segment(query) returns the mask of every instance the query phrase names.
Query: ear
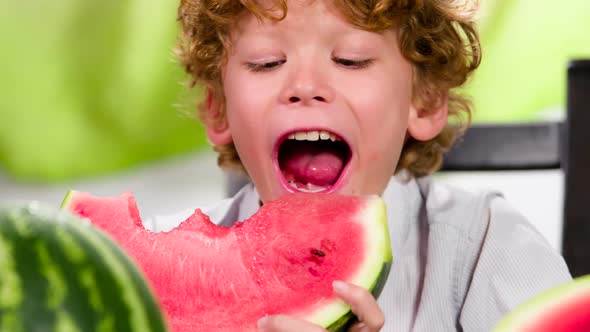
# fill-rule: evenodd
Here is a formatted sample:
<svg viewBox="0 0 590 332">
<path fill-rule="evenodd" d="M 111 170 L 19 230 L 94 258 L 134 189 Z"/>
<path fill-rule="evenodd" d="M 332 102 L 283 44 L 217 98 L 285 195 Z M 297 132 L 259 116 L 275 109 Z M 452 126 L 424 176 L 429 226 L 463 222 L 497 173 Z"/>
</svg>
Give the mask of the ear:
<svg viewBox="0 0 590 332">
<path fill-rule="evenodd" d="M 428 108 L 424 107 L 415 102 L 411 107 L 408 122 L 408 133 L 415 139 L 421 141 L 427 141 L 432 139 L 438 135 L 443 130 L 447 123 L 448 117 L 448 95 L 446 94 L 440 98 L 434 107 Z"/>
<path fill-rule="evenodd" d="M 229 127 L 226 114 L 222 112 L 222 104 L 209 87 L 206 94 L 205 114 L 206 120 L 206 134 L 209 141 L 215 145 L 224 145 L 232 142 L 231 132 Z"/>
</svg>

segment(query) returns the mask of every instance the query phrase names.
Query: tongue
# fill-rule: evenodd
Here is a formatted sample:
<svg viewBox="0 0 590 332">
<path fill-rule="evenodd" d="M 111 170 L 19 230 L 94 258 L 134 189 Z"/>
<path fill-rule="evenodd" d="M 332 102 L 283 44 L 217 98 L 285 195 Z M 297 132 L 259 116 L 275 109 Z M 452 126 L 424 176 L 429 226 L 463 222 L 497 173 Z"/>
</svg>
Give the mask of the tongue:
<svg viewBox="0 0 590 332">
<path fill-rule="evenodd" d="M 309 183 L 320 186 L 325 186 L 333 184 L 339 177 L 343 165 L 343 161 L 339 155 L 334 151 L 320 151 L 318 152 L 308 151 L 295 154 L 285 162 L 285 169 L 293 178 L 295 180 L 302 183 Z"/>
</svg>

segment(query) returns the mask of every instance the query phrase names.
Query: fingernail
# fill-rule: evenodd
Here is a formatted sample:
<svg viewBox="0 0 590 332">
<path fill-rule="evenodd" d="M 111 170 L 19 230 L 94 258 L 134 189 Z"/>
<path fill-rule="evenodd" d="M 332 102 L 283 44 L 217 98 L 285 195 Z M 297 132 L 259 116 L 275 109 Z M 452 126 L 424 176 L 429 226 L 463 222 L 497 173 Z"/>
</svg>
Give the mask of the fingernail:
<svg viewBox="0 0 590 332">
<path fill-rule="evenodd" d="M 261 318 L 257 321 L 257 327 L 260 329 L 262 329 L 267 325 L 268 321 L 268 317 L 266 316 L 265 316 Z"/>
<path fill-rule="evenodd" d="M 335 280 L 334 282 L 333 280 L 333 288 L 336 292 L 341 293 L 347 291 L 348 287 L 348 284 L 342 281 Z"/>
</svg>

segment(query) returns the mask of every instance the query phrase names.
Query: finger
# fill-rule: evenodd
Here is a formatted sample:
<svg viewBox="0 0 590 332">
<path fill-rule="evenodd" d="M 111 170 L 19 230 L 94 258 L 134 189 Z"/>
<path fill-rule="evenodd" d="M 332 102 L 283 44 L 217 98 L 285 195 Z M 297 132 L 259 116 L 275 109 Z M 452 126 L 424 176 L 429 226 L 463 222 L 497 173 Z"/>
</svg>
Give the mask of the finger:
<svg viewBox="0 0 590 332">
<path fill-rule="evenodd" d="M 258 320 L 258 327 L 259 331 L 264 332 L 290 332 L 288 331 L 297 332 L 305 331 L 308 332 L 327 332 L 327 330 L 319 326 L 309 322 L 302 320 L 283 315 L 272 315 L 270 316 L 266 316 Z"/>
<path fill-rule="evenodd" d="M 365 323 L 361 322 L 357 322 L 351 326 L 348 330 L 348 332 L 368 332 L 372 331 Z"/>
<path fill-rule="evenodd" d="M 358 331 L 378 331 L 384 326 L 384 315 L 372 294 L 362 287 L 340 281 L 334 281 L 333 285 L 334 293 L 351 306 L 351 310 L 357 317 L 359 321 L 356 328 L 364 327 Z"/>
</svg>

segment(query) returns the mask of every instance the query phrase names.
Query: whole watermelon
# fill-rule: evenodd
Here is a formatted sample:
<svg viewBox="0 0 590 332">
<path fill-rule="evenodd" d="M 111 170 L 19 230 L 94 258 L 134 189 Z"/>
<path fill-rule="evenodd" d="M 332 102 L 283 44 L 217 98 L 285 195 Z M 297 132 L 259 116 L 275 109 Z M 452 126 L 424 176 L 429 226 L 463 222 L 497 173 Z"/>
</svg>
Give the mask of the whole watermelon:
<svg viewBox="0 0 590 332">
<path fill-rule="evenodd" d="M 57 331 L 61 332 L 76 331 L 112 331 L 123 332 L 128 331 L 155 332 L 166 331 L 166 325 L 152 291 L 141 274 L 132 262 L 111 239 L 85 221 L 79 219 L 64 211 L 59 212 L 32 204 L 25 207 L 6 208 L 0 209 L 0 332 Z"/>
</svg>

